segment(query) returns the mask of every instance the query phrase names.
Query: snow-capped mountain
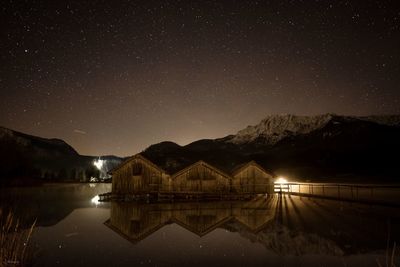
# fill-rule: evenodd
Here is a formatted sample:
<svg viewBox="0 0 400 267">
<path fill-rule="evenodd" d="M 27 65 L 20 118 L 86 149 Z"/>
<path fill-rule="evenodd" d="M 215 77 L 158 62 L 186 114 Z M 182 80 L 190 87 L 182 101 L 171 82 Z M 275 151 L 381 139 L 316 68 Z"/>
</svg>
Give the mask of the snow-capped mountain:
<svg viewBox="0 0 400 267">
<path fill-rule="evenodd" d="M 338 124 L 344 121 L 366 121 L 380 124 L 393 126 L 400 125 L 400 116 L 396 115 L 384 116 L 368 116 L 364 117 L 348 116 L 340 116 L 332 114 L 327 114 L 312 116 L 299 116 L 288 114 L 283 115 L 274 115 L 268 116 L 258 124 L 253 126 L 249 126 L 226 139 L 226 141 L 235 144 L 245 144 L 253 142 L 261 143 L 267 145 L 272 145 L 289 136 L 303 135 L 324 127 L 330 122 Z"/>
<path fill-rule="evenodd" d="M 256 125 L 247 127 L 236 134 L 216 139 L 208 139 L 198 140 L 184 146 L 169 142 L 163 142 L 149 146 L 142 154 L 166 171 L 173 173 L 199 160 L 203 160 L 226 172 L 230 172 L 235 166 L 253 160 L 272 172 L 284 171 L 299 180 L 315 179 L 329 181 L 328 176 L 342 177 L 341 175 L 351 176 L 347 181 L 366 181 L 366 176 L 375 177 L 370 179 L 371 182 L 398 181 L 398 154 L 400 150 L 400 115 L 359 117 L 325 114 L 314 116 L 279 115 L 268 116 Z M 95 160 L 108 168 L 108 164 L 116 165 L 124 159 L 112 156 L 96 157 L 79 155 L 72 147 L 62 140 L 37 137 L 0 127 L 0 161 L 2 165 L 0 172 L 0 185 L 3 177 L 12 177 L 31 176 L 57 180 L 84 180 L 96 172 L 93 164 Z"/>
<path fill-rule="evenodd" d="M 332 119 L 332 115 L 326 114 L 327 115 L 309 116 L 281 115 L 274 115 L 268 116 L 258 124 L 253 126 L 249 126 L 239 132 L 226 142 L 231 142 L 235 144 L 243 144 L 252 142 L 257 139 L 262 138 L 266 144 L 274 144 L 286 137 L 292 135 L 305 134 L 324 126 Z"/>
<path fill-rule="evenodd" d="M 400 150 L 400 116 L 370 116 L 366 117 L 342 116 L 331 114 L 325 114 L 316 116 L 306 116 L 284 115 L 268 116 L 255 126 L 249 126 L 236 134 L 216 139 L 204 139 L 182 146 L 169 142 L 154 144 L 141 153 L 149 159 L 167 171 L 174 172 L 199 160 L 203 160 L 227 172 L 231 171 L 234 167 L 247 161 L 254 160 L 268 170 L 286 175 L 291 175 L 298 180 L 305 180 L 314 179 L 322 181 L 329 181 L 328 176 L 335 177 L 335 181 L 363 182 L 369 179 L 370 182 L 398 181 L 397 167 L 398 163 L 397 155 Z M 351 176 L 347 178 L 339 178 Z"/>
</svg>

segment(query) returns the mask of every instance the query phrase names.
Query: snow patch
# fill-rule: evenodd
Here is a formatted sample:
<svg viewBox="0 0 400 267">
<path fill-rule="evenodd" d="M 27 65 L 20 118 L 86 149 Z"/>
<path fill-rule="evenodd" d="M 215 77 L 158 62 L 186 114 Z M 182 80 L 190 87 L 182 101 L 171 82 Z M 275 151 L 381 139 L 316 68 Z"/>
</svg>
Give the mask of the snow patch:
<svg viewBox="0 0 400 267">
<path fill-rule="evenodd" d="M 252 142 L 259 138 L 263 138 L 263 141 L 267 144 L 274 144 L 287 136 L 294 135 L 305 134 L 325 126 L 334 116 L 330 114 L 323 114 L 325 115 L 309 116 L 283 115 L 275 115 L 269 116 L 264 119 L 258 124 L 254 126 L 249 126 L 245 129 L 241 130 L 228 141 L 235 144 L 242 144 Z"/>
<path fill-rule="evenodd" d="M 274 145 L 285 137 L 306 134 L 321 128 L 325 126 L 328 122 L 332 121 L 333 124 L 337 125 L 344 121 L 356 121 L 358 120 L 371 122 L 391 126 L 400 126 L 400 115 L 365 116 L 361 117 L 353 116 L 340 116 L 332 114 L 327 114 L 312 116 L 299 116 L 287 114 L 282 115 L 274 115 L 268 116 L 258 124 L 253 126 L 249 126 L 242 130 L 241 130 L 235 135 L 229 137 L 226 142 L 237 144 L 244 144 L 256 141 L 269 145 Z"/>
</svg>

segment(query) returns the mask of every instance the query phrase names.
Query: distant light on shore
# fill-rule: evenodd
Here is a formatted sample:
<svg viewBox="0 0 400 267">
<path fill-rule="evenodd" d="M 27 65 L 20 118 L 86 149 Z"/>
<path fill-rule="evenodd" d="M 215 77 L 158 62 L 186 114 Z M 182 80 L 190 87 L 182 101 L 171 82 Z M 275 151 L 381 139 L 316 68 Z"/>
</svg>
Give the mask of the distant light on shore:
<svg viewBox="0 0 400 267">
<path fill-rule="evenodd" d="M 93 163 L 95 167 L 96 165 L 96 167 L 98 170 L 102 170 L 103 164 L 104 164 L 104 160 L 98 159 L 99 160 L 95 160 Z"/>
<path fill-rule="evenodd" d="M 102 202 L 99 201 L 100 199 L 98 195 L 97 195 L 91 199 L 91 202 L 96 205 L 96 206 L 100 204 Z"/>
</svg>

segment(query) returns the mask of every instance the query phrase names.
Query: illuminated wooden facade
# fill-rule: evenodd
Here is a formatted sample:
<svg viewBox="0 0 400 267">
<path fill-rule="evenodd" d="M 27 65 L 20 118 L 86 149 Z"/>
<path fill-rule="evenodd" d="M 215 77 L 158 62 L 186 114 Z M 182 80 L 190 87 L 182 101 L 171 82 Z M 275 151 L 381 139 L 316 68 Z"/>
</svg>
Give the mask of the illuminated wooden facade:
<svg viewBox="0 0 400 267">
<path fill-rule="evenodd" d="M 248 163 L 236 168 L 232 174 L 232 191 L 240 193 L 273 193 L 273 176 L 266 171 L 254 161 L 247 162 Z"/>
<path fill-rule="evenodd" d="M 111 172 L 113 176 L 112 181 L 112 194 L 121 195 L 166 194 L 170 193 L 179 194 L 210 194 L 221 195 L 244 194 L 261 194 L 273 192 L 273 177 L 260 166 L 253 161 L 236 168 L 231 175 L 203 161 L 199 161 L 171 175 L 155 164 L 141 155 L 137 154 L 127 160 Z"/>
<path fill-rule="evenodd" d="M 169 175 L 166 174 L 166 172 L 141 155 L 142 154 L 137 154 L 126 161 L 112 171 L 113 178 L 112 179 L 112 192 L 118 194 L 126 194 L 147 193 L 156 191 L 160 190 L 164 187 L 168 187 L 169 181 Z"/>
<path fill-rule="evenodd" d="M 209 193 L 214 192 L 219 193 L 223 192 L 228 193 L 230 192 L 230 187 L 231 177 L 227 174 L 208 164 L 202 161 L 199 161 L 194 164 L 182 170 L 175 174 L 171 177 L 172 183 L 172 188 L 174 192 L 204 192 Z"/>
</svg>

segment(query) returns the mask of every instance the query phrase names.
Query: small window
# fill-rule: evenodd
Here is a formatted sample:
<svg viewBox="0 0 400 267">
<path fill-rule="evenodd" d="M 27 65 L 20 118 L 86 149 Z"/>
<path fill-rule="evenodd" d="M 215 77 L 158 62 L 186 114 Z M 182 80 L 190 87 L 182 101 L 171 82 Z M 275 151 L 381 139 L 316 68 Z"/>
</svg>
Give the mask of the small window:
<svg viewBox="0 0 400 267">
<path fill-rule="evenodd" d="M 141 164 L 136 163 L 132 165 L 132 174 L 133 176 L 137 176 L 142 174 L 142 169 L 143 169 Z"/>
</svg>

